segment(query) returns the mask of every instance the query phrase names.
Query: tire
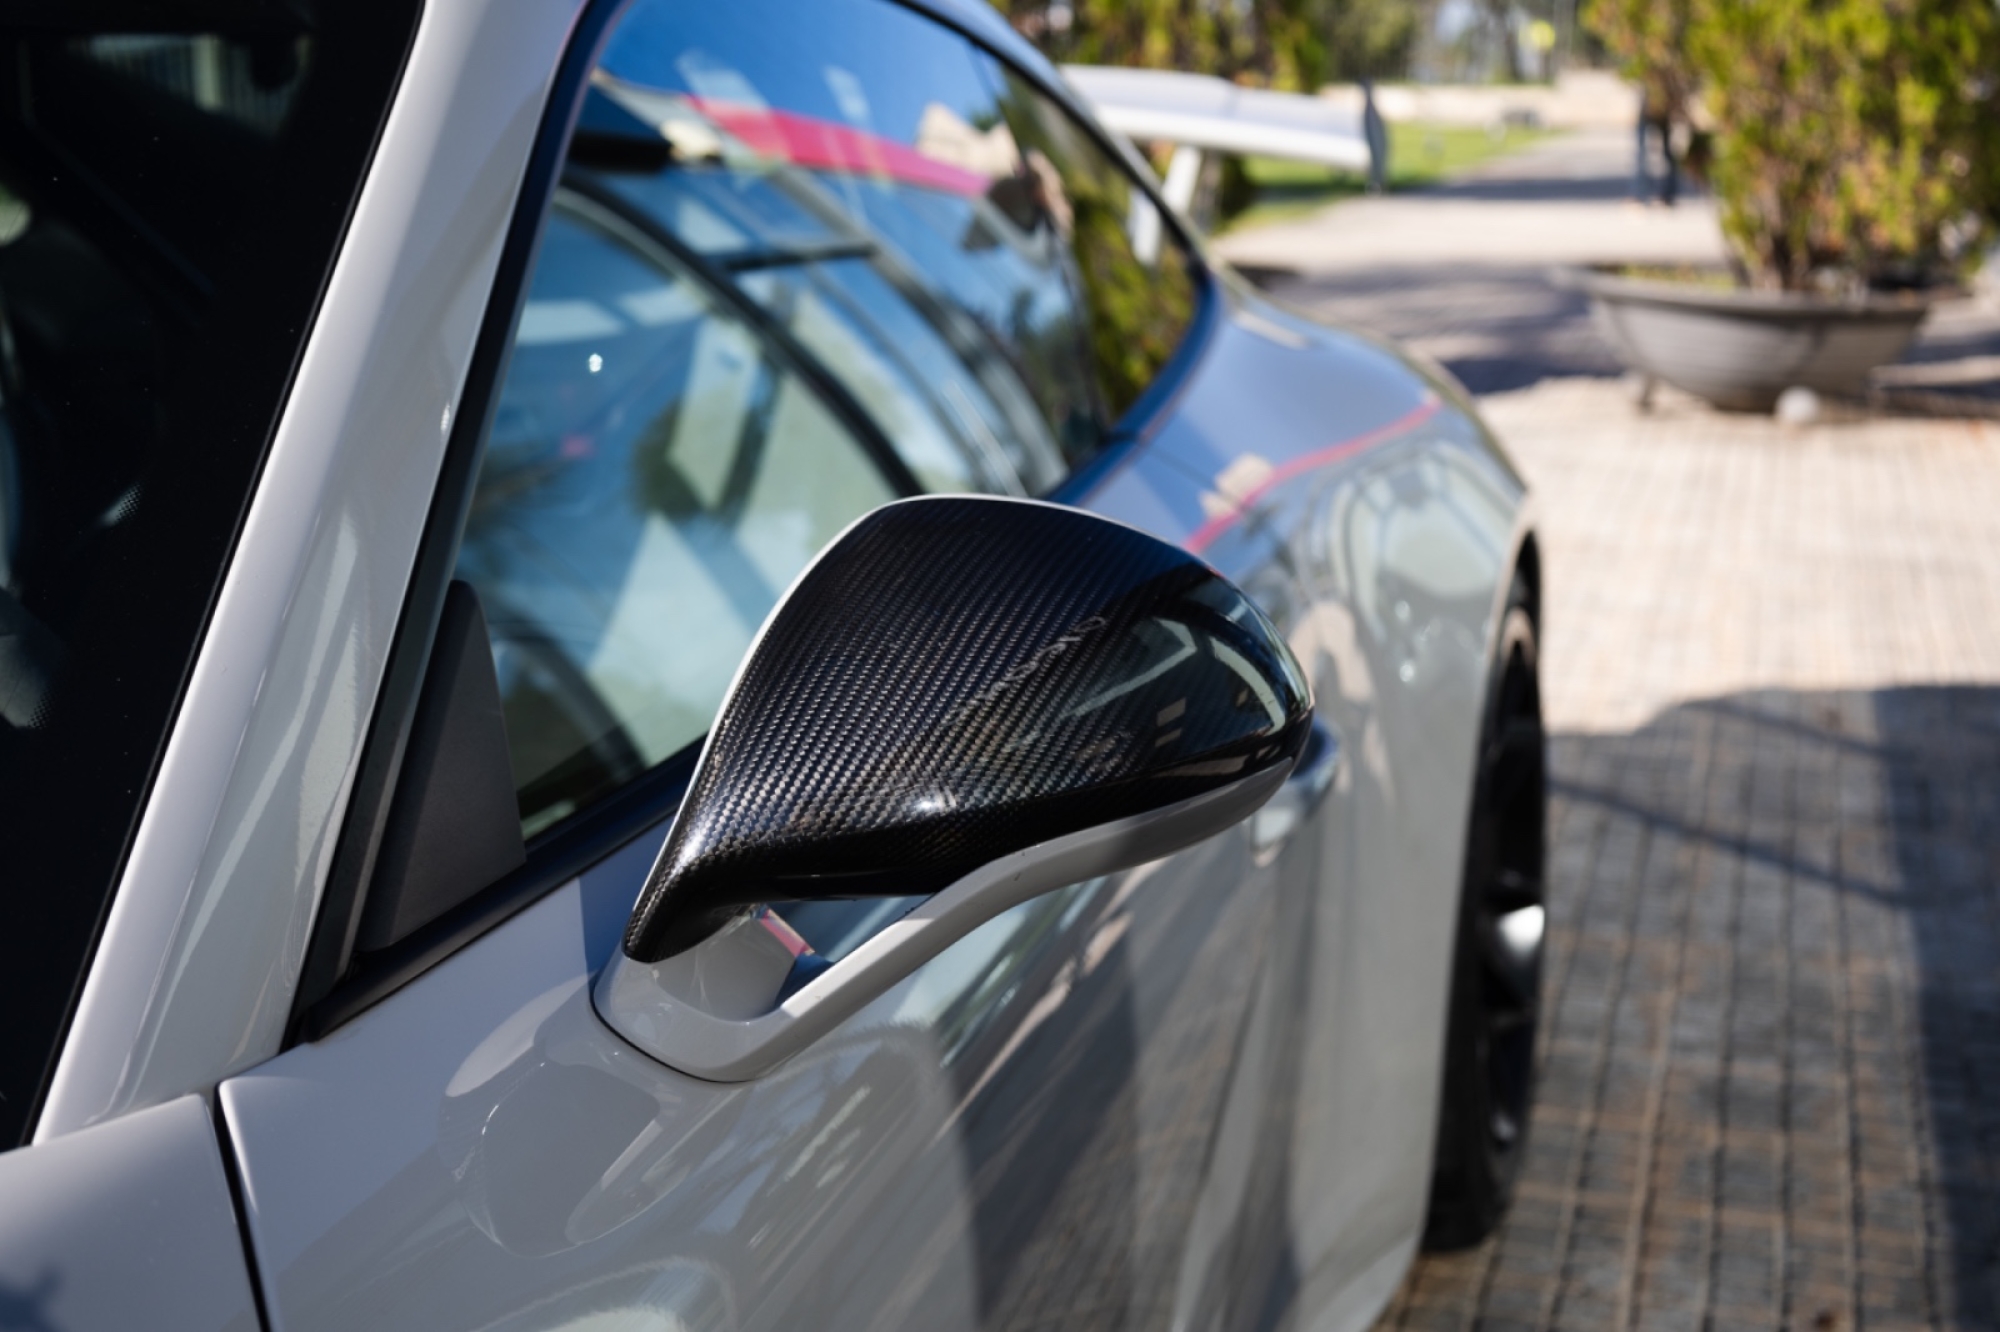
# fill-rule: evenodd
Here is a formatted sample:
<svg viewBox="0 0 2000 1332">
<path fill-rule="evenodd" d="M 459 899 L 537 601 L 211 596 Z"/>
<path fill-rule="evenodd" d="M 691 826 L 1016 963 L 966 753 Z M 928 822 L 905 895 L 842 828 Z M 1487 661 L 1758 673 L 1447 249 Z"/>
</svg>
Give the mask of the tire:
<svg viewBox="0 0 2000 1332">
<path fill-rule="evenodd" d="M 1482 720 L 1454 948 L 1440 1105 L 1425 1247 L 1443 1251 L 1476 1245 L 1494 1230 L 1510 1202 L 1526 1146 L 1533 1091 L 1545 914 L 1547 757 L 1540 707 L 1536 628 L 1527 610 L 1526 588 L 1517 578 L 1503 621 Z"/>
</svg>

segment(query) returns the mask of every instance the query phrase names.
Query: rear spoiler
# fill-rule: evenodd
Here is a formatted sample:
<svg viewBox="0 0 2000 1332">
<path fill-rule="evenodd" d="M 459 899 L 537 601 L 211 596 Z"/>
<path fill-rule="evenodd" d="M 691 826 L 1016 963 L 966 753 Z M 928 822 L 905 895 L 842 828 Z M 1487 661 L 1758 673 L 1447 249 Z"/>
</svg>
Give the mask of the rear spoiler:
<svg viewBox="0 0 2000 1332">
<path fill-rule="evenodd" d="M 1219 78 L 1175 71 L 1071 65 L 1061 71 L 1107 127 L 1135 141 L 1165 142 L 1177 146 L 1163 189 L 1169 203 L 1185 211 L 1192 201 L 1203 152 L 1287 158 L 1368 173 L 1374 180 L 1376 163 L 1362 113 L 1314 96 L 1239 87 Z"/>
</svg>

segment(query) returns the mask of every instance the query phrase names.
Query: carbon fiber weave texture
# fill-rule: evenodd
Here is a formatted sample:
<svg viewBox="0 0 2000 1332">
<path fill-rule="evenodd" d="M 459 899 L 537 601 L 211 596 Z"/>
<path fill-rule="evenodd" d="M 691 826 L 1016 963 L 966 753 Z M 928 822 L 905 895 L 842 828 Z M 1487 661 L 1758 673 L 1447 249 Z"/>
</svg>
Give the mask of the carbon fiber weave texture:
<svg viewBox="0 0 2000 1332">
<path fill-rule="evenodd" d="M 1274 629 L 1232 585 L 1181 549 L 1080 511 L 980 497 L 948 497 L 893 504 L 865 517 L 813 566 L 774 614 L 717 721 L 703 759 L 625 937 L 626 952 L 638 961 L 658 961 L 700 941 L 742 907 L 759 902 L 927 893 L 1011 851 L 1211 791 L 1297 754 L 1312 710 L 1302 673 Z"/>
</svg>

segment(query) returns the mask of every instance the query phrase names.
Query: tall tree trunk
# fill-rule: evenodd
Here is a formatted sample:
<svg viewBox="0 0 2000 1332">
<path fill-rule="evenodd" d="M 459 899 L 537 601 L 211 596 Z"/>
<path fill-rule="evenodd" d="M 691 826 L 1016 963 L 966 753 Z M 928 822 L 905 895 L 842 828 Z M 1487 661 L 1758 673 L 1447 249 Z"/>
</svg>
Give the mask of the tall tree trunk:
<svg viewBox="0 0 2000 1332">
<path fill-rule="evenodd" d="M 1489 15 L 1492 28 L 1502 50 L 1506 77 L 1509 82 L 1520 83 L 1523 77 L 1518 46 L 1510 21 L 1513 6 L 1510 0 L 1485 0 L 1485 7 Z"/>
</svg>

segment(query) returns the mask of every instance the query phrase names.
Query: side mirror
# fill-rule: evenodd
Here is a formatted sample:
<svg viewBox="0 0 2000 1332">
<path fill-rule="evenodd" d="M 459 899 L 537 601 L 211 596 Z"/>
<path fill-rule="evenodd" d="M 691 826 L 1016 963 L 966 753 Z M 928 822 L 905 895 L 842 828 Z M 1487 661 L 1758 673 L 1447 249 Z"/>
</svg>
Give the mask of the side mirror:
<svg viewBox="0 0 2000 1332">
<path fill-rule="evenodd" d="M 1178 851 L 1248 817 L 1284 783 L 1311 732 L 1309 687 L 1280 635 L 1239 591 L 1196 557 L 1128 527 L 1072 509 L 1022 500 L 953 496 L 898 501 L 859 519 L 804 572 L 770 615 L 724 702 L 676 821 L 642 891 L 621 950 L 594 992 L 601 1016 L 625 1037 L 672 1067 L 718 1081 L 754 1078 L 812 1042 L 984 921 L 1041 892 Z M 783 998 L 793 956 L 746 919 L 759 903 L 924 895 L 929 899 Z"/>
</svg>

